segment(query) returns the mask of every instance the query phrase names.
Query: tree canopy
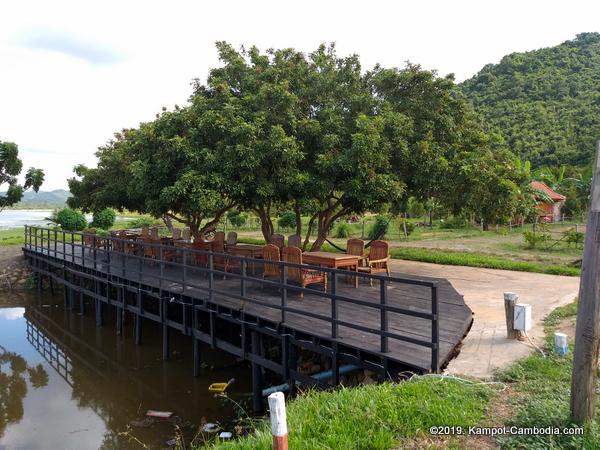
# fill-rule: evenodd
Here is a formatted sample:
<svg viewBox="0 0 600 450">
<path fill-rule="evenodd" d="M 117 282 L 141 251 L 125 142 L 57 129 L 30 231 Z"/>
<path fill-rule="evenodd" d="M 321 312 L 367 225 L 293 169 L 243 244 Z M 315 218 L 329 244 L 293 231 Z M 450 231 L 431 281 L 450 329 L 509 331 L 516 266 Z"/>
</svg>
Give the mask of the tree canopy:
<svg viewBox="0 0 600 450">
<path fill-rule="evenodd" d="M 486 200 L 488 209 L 477 211 L 491 223 L 512 212 L 519 182 L 512 168 L 516 162 L 497 135 L 488 132 L 451 78 L 442 78 L 411 63 L 402 69 L 377 67 L 364 73 L 357 55 L 340 57 L 333 46 L 322 45 L 309 55 L 290 49 L 272 50 L 262 53 L 255 47 L 238 51 L 225 42 L 216 43 L 223 66 L 212 70 L 205 84 L 195 79 L 189 105 L 159 114 L 155 120 L 116 134 L 114 139 L 98 150 L 98 168 L 77 167 L 69 184 L 73 195 L 68 204 L 94 212 L 106 207 L 123 208 L 157 216 L 166 215 L 190 226 L 195 235 L 205 232 L 230 210 L 252 210 L 260 217 L 265 239 L 273 233 L 272 213 L 289 210 L 296 213 L 296 233 L 305 235 L 305 247 L 313 230 L 318 233 L 312 249 L 320 248 L 337 218 L 405 203 L 410 196 L 424 201 L 432 199 L 455 211 Z M 303 231 L 300 216 L 309 216 L 308 226 Z M 494 190 L 486 187 L 493 176 Z"/>
<path fill-rule="evenodd" d="M 524 53 L 514 53 L 506 56 L 497 64 L 486 65 L 478 74 L 461 84 L 461 89 L 490 125 L 497 128 L 512 151 L 520 157 L 531 161 L 534 167 L 567 164 L 581 166 L 587 165 L 592 160 L 596 141 L 600 135 L 600 33 L 581 33 L 573 40 L 565 42 L 557 46 Z"/>
<path fill-rule="evenodd" d="M 37 193 L 44 180 L 44 173 L 41 169 L 29 168 L 25 175 L 25 181 L 23 185 L 19 184 L 17 178 L 22 171 L 23 165 L 18 155 L 18 146 L 11 142 L 6 142 L 0 141 L 0 189 L 5 189 L 4 185 L 8 185 L 4 194 L 0 193 L 0 211 L 6 207 L 11 206 L 19 202 L 23 196 L 24 191 L 31 188 Z"/>
</svg>

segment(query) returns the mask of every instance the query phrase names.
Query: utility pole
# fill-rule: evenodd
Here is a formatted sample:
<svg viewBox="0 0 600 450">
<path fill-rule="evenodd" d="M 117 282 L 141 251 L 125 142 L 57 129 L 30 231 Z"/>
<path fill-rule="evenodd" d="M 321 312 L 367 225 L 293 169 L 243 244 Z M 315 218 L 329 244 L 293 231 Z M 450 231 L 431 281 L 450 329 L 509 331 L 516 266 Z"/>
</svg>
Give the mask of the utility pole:
<svg viewBox="0 0 600 450">
<path fill-rule="evenodd" d="M 600 140 L 596 146 L 594 173 L 591 189 L 591 197 L 586 232 L 580 284 L 573 365 L 571 393 L 571 414 L 573 422 L 580 424 L 594 419 L 596 400 L 596 383 L 600 337 L 600 281 L 598 275 L 599 268 L 600 236 Z"/>
</svg>

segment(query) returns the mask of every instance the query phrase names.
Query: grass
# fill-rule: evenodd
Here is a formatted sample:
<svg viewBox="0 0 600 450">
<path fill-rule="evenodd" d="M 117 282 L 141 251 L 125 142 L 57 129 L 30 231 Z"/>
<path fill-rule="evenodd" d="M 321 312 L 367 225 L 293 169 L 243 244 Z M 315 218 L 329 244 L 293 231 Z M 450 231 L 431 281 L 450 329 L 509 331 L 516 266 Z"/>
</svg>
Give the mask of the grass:
<svg viewBox="0 0 600 450">
<path fill-rule="evenodd" d="M 423 377 L 396 384 L 368 385 L 350 389 L 341 388 L 332 393 L 326 392 L 309 391 L 288 404 L 287 411 L 290 449 L 350 449 L 354 448 L 387 449 L 399 446 L 408 439 L 430 438 L 428 431 L 430 426 L 446 425 L 468 427 L 482 422 L 488 401 L 494 394 L 494 389 L 483 385 L 466 384 L 456 380 L 427 377 Z M 255 432 L 244 439 L 216 444 L 217 449 L 270 449 L 272 444 L 270 425 L 266 420 L 259 424 Z"/>
<path fill-rule="evenodd" d="M 390 251 L 392 258 L 426 262 L 438 264 L 478 267 L 529 272 L 543 273 L 556 275 L 579 276 L 581 272 L 580 268 L 561 265 L 552 265 L 529 261 L 517 261 L 505 258 L 483 254 L 431 249 L 401 247 L 397 248 L 392 248 Z"/>
<path fill-rule="evenodd" d="M 17 229 L 0 230 L 0 246 L 4 246 L 19 245 L 23 244 L 24 234 L 22 227 Z"/>
<path fill-rule="evenodd" d="M 546 358 L 536 353 L 520 361 L 497 376 L 500 380 L 510 384 L 517 394 L 513 401 L 512 417 L 506 425 L 522 427 L 572 427 L 570 419 L 570 389 L 572 365 L 572 353 L 573 347 L 571 342 L 570 351 L 563 359 L 549 351 Z M 514 436 L 504 437 L 498 440 L 499 447 L 509 449 L 517 448 L 540 449 L 556 448 L 565 449 L 591 449 L 600 448 L 600 429 L 596 419 L 585 427 L 584 434 L 579 436 L 561 435 Z M 554 310 L 545 321 L 545 329 L 548 348 L 550 347 L 553 331 L 562 320 L 575 316 L 577 305 L 574 303 Z"/>
</svg>

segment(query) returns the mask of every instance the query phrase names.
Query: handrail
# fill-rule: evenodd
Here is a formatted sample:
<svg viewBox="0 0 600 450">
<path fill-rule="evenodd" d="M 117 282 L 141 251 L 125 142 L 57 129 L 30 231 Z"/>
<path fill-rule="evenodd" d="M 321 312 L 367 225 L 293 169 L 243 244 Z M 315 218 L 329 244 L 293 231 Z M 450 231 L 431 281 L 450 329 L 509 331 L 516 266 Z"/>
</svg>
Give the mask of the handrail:
<svg viewBox="0 0 600 450">
<path fill-rule="evenodd" d="M 148 276 L 148 267 L 159 265 L 158 289 L 162 289 L 166 282 L 180 287 L 182 295 L 189 296 L 192 289 L 207 294 L 209 301 L 213 302 L 216 295 L 280 311 L 281 323 L 286 324 L 286 314 L 302 315 L 330 323 L 332 339 L 338 339 L 340 326 L 371 334 L 380 338 L 380 353 L 389 353 L 389 339 L 412 343 L 431 350 L 431 371 L 439 371 L 439 302 L 436 282 L 432 281 L 351 271 L 307 264 L 268 261 L 279 266 L 281 276 L 279 280 L 264 279 L 248 273 L 248 266 L 259 267 L 265 262 L 261 259 L 186 247 L 144 242 L 110 236 L 104 236 L 33 226 L 25 226 L 24 235 L 25 248 L 62 262 L 62 264 L 81 265 L 103 273 L 110 278 L 118 277 L 144 285 L 144 268 Z M 388 285 L 393 283 L 430 289 L 430 308 L 410 309 L 388 303 Z M 378 303 L 337 293 L 336 278 L 339 274 L 377 282 L 378 287 Z M 389 313 L 430 321 L 431 327 L 431 338 L 414 338 L 389 330 Z M 330 280 L 329 289 L 325 292 L 292 284 L 288 280 L 288 268 L 312 268 L 320 271 Z M 331 300 L 331 310 L 329 314 L 306 311 L 286 304 L 289 290 L 296 292 L 302 292 Z M 339 303 L 351 304 L 379 312 L 379 328 L 374 327 L 338 319 Z M 278 304 L 249 297 L 246 291 L 249 281 L 281 289 L 281 298 Z M 220 288 L 216 279 L 219 275 L 239 280 L 239 293 Z M 208 285 L 190 280 L 190 273 L 208 274 Z M 165 255 L 181 256 L 181 261 L 166 261 Z M 233 265 L 240 273 L 227 271 L 227 264 Z M 204 265 L 190 264 L 201 259 Z M 126 250 L 135 249 L 138 254 Z M 148 254 L 158 255 L 154 258 Z"/>
</svg>

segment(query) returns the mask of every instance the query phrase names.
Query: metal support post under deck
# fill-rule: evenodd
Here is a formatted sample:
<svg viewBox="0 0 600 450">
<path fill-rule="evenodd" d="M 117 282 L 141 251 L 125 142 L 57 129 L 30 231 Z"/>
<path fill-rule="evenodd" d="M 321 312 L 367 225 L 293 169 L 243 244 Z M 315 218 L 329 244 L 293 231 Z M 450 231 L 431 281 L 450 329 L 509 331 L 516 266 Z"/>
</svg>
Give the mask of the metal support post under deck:
<svg viewBox="0 0 600 450">
<path fill-rule="evenodd" d="M 251 362 L 252 376 L 252 399 L 253 411 L 256 413 L 260 413 L 263 409 L 262 386 L 262 373 L 260 365 L 255 362 Z M 253 355 L 260 355 L 259 334 L 255 331 L 251 331 L 251 347 Z"/>
</svg>

